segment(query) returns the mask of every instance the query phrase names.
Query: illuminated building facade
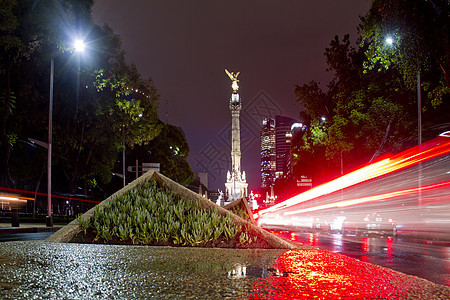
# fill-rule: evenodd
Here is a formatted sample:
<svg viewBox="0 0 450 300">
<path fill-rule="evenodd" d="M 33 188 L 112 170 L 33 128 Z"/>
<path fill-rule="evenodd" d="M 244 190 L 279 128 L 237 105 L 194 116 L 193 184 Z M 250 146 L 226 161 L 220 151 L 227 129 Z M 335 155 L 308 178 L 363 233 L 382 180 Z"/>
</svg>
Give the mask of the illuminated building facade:
<svg viewBox="0 0 450 300">
<path fill-rule="evenodd" d="M 264 191 L 268 190 L 272 187 L 275 182 L 276 161 L 275 132 L 275 119 L 271 118 L 265 118 L 263 121 L 263 126 L 261 130 L 261 187 Z"/>
<path fill-rule="evenodd" d="M 289 172 L 289 163 L 291 159 L 290 149 L 291 147 L 292 133 L 291 129 L 293 124 L 297 122 L 295 119 L 283 116 L 275 116 L 275 147 L 276 161 L 275 178 L 281 177 L 288 174 L 285 173 Z"/>
<path fill-rule="evenodd" d="M 261 186 L 262 193 L 266 195 L 266 199 L 263 200 L 264 205 L 269 206 L 273 205 L 276 201 L 277 197 L 274 192 L 274 188 L 277 178 L 283 177 L 285 178 L 294 176 L 293 175 L 291 170 L 293 162 L 293 158 L 290 152 L 292 136 L 293 130 L 297 130 L 298 124 L 296 120 L 285 116 L 277 116 L 274 118 L 265 118 L 263 121 L 263 125 L 261 131 Z"/>
</svg>

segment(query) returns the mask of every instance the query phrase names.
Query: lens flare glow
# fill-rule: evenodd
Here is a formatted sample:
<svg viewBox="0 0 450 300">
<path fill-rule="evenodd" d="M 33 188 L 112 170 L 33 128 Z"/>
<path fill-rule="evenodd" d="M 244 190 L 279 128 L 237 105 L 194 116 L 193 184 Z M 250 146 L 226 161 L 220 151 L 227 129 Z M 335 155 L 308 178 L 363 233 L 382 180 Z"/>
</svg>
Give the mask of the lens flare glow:
<svg viewBox="0 0 450 300">
<path fill-rule="evenodd" d="M 85 44 L 83 40 L 78 39 L 74 41 L 74 48 L 76 52 L 80 52 L 84 51 L 86 45 Z"/>
</svg>

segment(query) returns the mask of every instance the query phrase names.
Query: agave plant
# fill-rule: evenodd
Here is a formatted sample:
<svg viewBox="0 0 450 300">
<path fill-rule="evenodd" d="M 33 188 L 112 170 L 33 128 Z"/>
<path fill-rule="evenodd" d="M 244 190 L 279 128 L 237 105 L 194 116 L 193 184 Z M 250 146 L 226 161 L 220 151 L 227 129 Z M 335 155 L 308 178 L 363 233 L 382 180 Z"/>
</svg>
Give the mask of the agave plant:
<svg viewBox="0 0 450 300">
<path fill-rule="evenodd" d="M 91 225 L 90 223 L 90 219 L 88 218 L 84 218 L 80 213 L 76 218 L 78 222 L 79 222 L 83 229 L 84 233 L 85 234 L 86 234 L 88 229 Z"/>
<path fill-rule="evenodd" d="M 96 239 L 110 240 L 116 237 L 123 241 L 131 240 L 132 243 L 150 244 L 154 242 L 158 243 L 170 241 L 176 244 L 193 246 L 219 238 L 234 239 L 241 229 L 234 223 L 229 215 L 221 216 L 216 209 L 200 209 L 199 201 L 188 201 L 179 197 L 159 186 L 154 179 L 138 186 L 125 194 L 113 199 L 101 210 L 97 207 L 94 211 L 92 219 L 88 222 L 80 218 L 80 225 L 83 221 L 85 230 L 91 226 L 97 235 Z M 241 235 L 243 240 L 248 241 L 247 235 Z"/>
</svg>

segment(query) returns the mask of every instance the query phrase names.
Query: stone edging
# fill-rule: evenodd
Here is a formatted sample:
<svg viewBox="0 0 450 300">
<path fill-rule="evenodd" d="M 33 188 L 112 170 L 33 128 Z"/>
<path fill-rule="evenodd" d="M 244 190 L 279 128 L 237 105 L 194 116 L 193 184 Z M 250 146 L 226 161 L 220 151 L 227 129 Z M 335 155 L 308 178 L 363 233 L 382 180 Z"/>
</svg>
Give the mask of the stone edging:
<svg viewBox="0 0 450 300">
<path fill-rule="evenodd" d="M 141 181 L 147 181 L 154 177 L 157 181 L 165 186 L 175 194 L 188 201 L 196 201 L 200 202 L 200 207 L 205 208 L 216 208 L 221 215 L 230 214 L 233 221 L 240 225 L 247 224 L 252 231 L 257 233 L 257 235 L 265 239 L 272 248 L 289 249 L 298 249 L 298 246 L 270 233 L 251 222 L 249 222 L 232 213 L 228 210 L 201 196 L 182 186 L 161 174 L 155 171 L 151 170 L 135 180 L 86 212 L 83 217 L 88 218 L 92 217 L 95 209 L 98 206 L 100 210 L 111 200 L 126 193 L 138 185 Z M 76 219 L 62 228 L 46 239 L 47 242 L 69 242 L 77 234 L 83 230 L 79 222 Z"/>
</svg>

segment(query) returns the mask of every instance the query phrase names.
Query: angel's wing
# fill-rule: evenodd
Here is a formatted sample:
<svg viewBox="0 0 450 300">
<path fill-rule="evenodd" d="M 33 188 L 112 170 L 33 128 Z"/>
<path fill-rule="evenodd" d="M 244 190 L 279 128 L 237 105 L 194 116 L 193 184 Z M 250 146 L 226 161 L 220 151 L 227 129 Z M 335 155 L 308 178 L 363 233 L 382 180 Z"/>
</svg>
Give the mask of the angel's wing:
<svg viewBox="0 0 450 300">
<path fill-rule="evenodd" d="M 231 80 L 234 80 L 234 78 L 232 74 L 226 69 L 225 70 L 226 74 L 228 75 Z"/>
</svg>

